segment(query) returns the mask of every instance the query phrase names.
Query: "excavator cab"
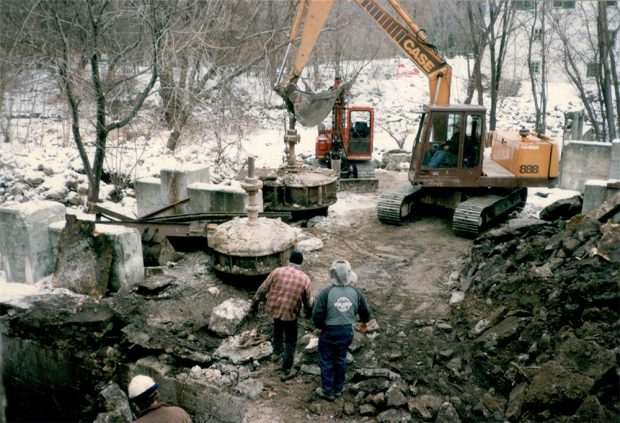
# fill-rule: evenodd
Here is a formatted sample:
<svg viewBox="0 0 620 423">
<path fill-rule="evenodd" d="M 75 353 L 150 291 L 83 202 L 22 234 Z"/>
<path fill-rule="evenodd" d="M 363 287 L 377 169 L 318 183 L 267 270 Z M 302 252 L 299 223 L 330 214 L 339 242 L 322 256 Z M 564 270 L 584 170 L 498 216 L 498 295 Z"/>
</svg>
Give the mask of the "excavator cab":
<svg viewBox="0 0 620 423">
<path fill-rule="evenodd" d="M 476 186 L 479 178 L 482 174 L 482 156 L 483 152 L 482 143 L 485 126 L 485 119 L 486 109 L 480 106 L 458 105 L 434 106 L 425 106 L 421 127 L 416 138 L 409 175 L 410 181 L 414 184 L 420 183 L 426 186 Z"/>
<path fill-rule="evenodd" d="M 348 136 L 343 137 L 345 141 L 345 148 L 347 157 L 351 160 L 372 160 L 373 144 L 374 120 L 374 110 L 369 107 L 364 107 L 350 106 L 347 112 L 347 128 Z"/>
</svg>

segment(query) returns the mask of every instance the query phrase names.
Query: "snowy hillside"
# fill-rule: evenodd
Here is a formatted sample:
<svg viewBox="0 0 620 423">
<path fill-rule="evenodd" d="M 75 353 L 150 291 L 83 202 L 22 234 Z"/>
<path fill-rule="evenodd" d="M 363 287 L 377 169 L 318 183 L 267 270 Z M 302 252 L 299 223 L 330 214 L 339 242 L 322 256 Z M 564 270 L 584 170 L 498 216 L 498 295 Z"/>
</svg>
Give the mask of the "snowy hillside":
<svg viewBox="0 0 620 423">
<path fill-rule="evenodd" d="M 283 138 L 286 113 L 282 107 L 282 100 L 274 93 L 266 94 L 263 83 L 250 76 L 243 76 L 238 83 L 238 89 L 247 101 L 241 105 L 246 120 L 253 122 L 240 132 L 228 133 L 223 128 L 215 135 L 208 119 L 198 117 L 192 135 L 186 137 L 174 153 L 164 147 L 169 132 L 162 130 L 154 121 L 153 113 L 158 103 L 157 93 L 150 96 L 149 103 L 131 128 L 131 134 L 111 134 L 105 169 L 111 173 L 125 175 L 129 181 L 148 176 L 158 176 L 160 168 L 191 163 L 209 165 L 216 179 L 234 178 L 248 155 L 256 155 L 258 166 L 275 167 L 282 163 L 284 154 Z M 29 119 L 14 119 L 18 141 L 0 144 L 0 203 L 8 204 L 43 198 L 58 200 L 78 206 L 87 187 L 86 177 L 81 173 L 82 165 L 71 138 L 70 121 L 58 118 L 67 115 L 62 97 L 56 97 L 57 104 L 41 100 L 41 93 L 32 93 L 30 97 L 22 95 L 20 106 L 13 110 L 13 115 L 29 112 Z M 375 109 L 377 122 L 390 126 L 392 132 L 408 133 L 404 149 L 411 150 L 421 106 L 428 101 L 428 81 L 422 74 L 412 75 L 413 71 L 397 75 L 398 65 L 405 63 L 401 58 L 374 62 L 364 68 L 352 89 L 349 103 L 359 105 L 371 104 Z M 523 81 L 520 96 L 503 99 L 499 107 L 498 128 L 509 129 L 532 127 L 535 115 L 530 101 L 529 84 Z M 578 101 L 567 84 L 554 84 L 549 87 L 549 135 L 561 139 L 564 111 L 575 109 Z M 464 83 L 467 72 L 466 60 L 457 58 L 450 61 L 454 71 L 452 90 L 452 102 L 461 102 L 465 97 Z M 301 141 L 296 150 L 301 159 L 311 158 L 314 153 L 315 128 L 305 128 L 298 125 Z M 396 142 L 378 124 L 376 128 L 374 157 L 380 160 L 383 152 L 397 148 Z M 120 208 L 127 214 L 136 210 L 132 190 L 128 188 L 116 196 Z M 233 147 L 228 149 L 225 164 L 217 163 L 214 153 L 220 143 L 228 143 Z M 102 184 L 101 199 L 109 200 L 114 187 L 109 184 Z M 82 130 L 92 139 L 92 125 L 82 125 Z M 32 113 L 42 106 L 41 119 L 32 118 Z M 331 77 L 327 76 L 323 83 L 329 87 Z"/>
</svg>

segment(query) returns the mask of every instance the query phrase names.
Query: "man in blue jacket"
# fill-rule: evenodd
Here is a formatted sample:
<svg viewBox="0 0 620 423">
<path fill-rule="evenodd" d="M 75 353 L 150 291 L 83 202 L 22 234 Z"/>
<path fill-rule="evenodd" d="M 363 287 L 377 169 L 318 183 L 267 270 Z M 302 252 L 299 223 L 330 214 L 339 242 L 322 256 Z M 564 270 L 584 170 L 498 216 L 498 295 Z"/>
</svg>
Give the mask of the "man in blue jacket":
<svg viewBox="0 0 620 423">
<path fill-rule="evenodd" d="M 353 339 L 353 330 L 352 325 L 356 323 L 356 315 L 361 319 L 360 331 L 366 332 L 366 324 L 371 318 L 371 311 L 363 294 L 351 285 L 357 282 L 357 276 L 351 269 L 349 262 L 345 260 L 337 260 L 332 263 L 329 273 L 332 285 L 322 290 L 316 300 L 313 312 L 314 325 L 321 330 L 318 347 L 322 386 L 317 388 L 315 392 L 321 398 L 332 401 L 343 392 L 345 379 L 347 350 Z"/>
</svg>

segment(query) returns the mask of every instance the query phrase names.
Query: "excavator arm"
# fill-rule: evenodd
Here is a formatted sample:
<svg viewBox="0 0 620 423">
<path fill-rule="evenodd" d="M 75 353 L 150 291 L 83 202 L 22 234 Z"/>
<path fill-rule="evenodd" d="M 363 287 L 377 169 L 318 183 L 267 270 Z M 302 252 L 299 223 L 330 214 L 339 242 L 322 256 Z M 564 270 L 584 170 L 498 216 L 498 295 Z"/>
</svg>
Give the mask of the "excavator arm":
<svg viewBox="0 0 620 423">
<path fill-rule="evenodd" d="M 406 25 L 401 24 L 396 17 L 382 6 L 375 0 L 354 0 L 410 59 L 429 79 L 430 103 L 440 105 L 450 104 L 451 69 L 443 57 L 428 40 L 423 31 L 419 28 L 397 0 L 387 1 Z M 285 56 L 279 79 L 275 89 L 285 100 L 291 109 L 289 95 L 295 90 L 293 87 L 300 76 L 315 46 L 321 31 L 324 27 L 335 0 L 300 0 L 290 34 L 289 43 L 289 48 L 297 37 L 303 20 L 303 28 L 299 45 L 292 65 L 290 75 L 284 80 L 280 82 L 289 49 Z"/>
</svg>

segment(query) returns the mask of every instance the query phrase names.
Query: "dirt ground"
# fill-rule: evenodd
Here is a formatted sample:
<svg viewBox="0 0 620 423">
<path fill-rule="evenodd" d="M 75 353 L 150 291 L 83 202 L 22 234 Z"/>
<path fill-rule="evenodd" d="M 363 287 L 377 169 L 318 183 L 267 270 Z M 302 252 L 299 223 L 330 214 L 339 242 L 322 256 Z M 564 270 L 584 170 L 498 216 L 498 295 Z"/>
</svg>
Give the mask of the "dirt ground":
<svg viewBox="0 0 620 423">
<path fill-rule="evenodd" d="M 339 202 L 343 205 L 314 227 L 302 229 L 305 234 L 323 240 L 323 249 L 305 253 L 302 269 L 312 278 L 314 295 L 329 284 L 328 269 L 333 259 L 340 258 L 349 260 L 358 277 L 357 287 L 366 295 L 379 327 L 377 335 L 355 354 L 349 370 L 351 376 L 358 367 L 388 368 L 400 374 L 406 383 L 432 386 L 437 382 L 427 378 L 426 369 L 433 365 L 433 354 L 451 341 L 450 333 L 436 327 L 438 323 L 448 320 L 450 289 L 447 284 L 453 263 L 473 241 L 454 236 L 447 218 L 428 216 L 414 220 L 401 227 L 384 226 L 377 220 L 375 207 L 380 193 L 339 193 Z M 137 301 L 135 297 L 116 299 L 116 309 L 139 316 L 149 316 L 149 326 L 156 325 L 180 339 L 193 332 L 197 335 L 190 349 L 196 350 L 196 342 L 202 342 L 206 351 L 215 347 L 219 340 L 203 336 L 210 309 L 228 297 L 253 296 L 254 287 L 239 288 L 220 281 L 209 271 L 207 254 L 193 252 L 185 255 L 176 266 L 166 270 L 166 275 L 176 277 L 175 285 L 184 293 L 167 290 L 166 307 L 161 307 L 161 297 L 156 301 Z M 353 403 L 353 395 L 348 392 L 334 403 L 322 402 L 312 393 L 321 382 L 318 376 L 300 373 L 287 383 L 279 381 L 279 367 L 265 359 L 255 373 L 266 388 L 261 395 L 249 402 L 245 422 L 292 422 L 297 420 L 320 421 L 374 421 L 372 417 L 362 417 L 357 412 L 348 417 L 343 410 L 344 403 Z M 381 192 L 407 183 L 406 173 L 392 172 L 378 172 Z M 257 316 L 244 324 L 240 331 L 256 328 L 265 336 L 270 336 L 271 321 L 261 308 Z M 299 325 L 299 337 L 314 330 L 311 320 L 301 318 Z M 216 297 L 204 289 L 208 286 L 218 288 Z M 137 322 L 140 331 L 145 328 Z"/>
<path fill-rule="evenodd" d="M 340 193 L 339 200 L 349 201 L 351 195 L 365 207 L 347 210 L 345 217 L 335 224 L 303 229 L 324 241 L 323 249 L 305 254 L 303 269 L 312 278 L 315 295 L 328 284 L 328 269 L 332 259 L 341 258 L 349 260 L 358 277 L 357 287 L 366 295 L 380 328 L 378 336 L 356 354 L 350 372 L 356 367 L 379 367 L 392 369 L 411 381 L 425 376 L 424 368 L 430 364 L 428 360 L 436 346 L 428 343 L 436 329 L 434 323 L 447 319 L 450 290 L 446 283 L 451 271 L 451 264 L 472 241 L 453 235 L 448 219 L 431 217 L 415 220 L 402 227 L 385 226 L 377 221 L 375 207 L 379 194 L 358 194 Z M 343 412 L 343 403 L 353 399 L 347 392 L 342 399 L 332 403 L 318 400 L 313 391 L 321 383 L 318 376 L 302 375 L 283 383 L 278 380 L 279 372 L 275 365 L 269 364 L 262 381 L 266 386 L 266 392 L 253 402 L 245 419 L 249 422 L 290 422 L 299 420 L 324 421 L 359 421 L 363 418 L 357 414 L 348 418 Z M 380 172 L 380 191 L 406 182 L 406 173 Z M 300 324 L 300 335 L 313 329 L 311 321 L 301 319 Z M 269 326 L 269 319 L 264 315 L 258 319 L 265 326 Z"/>
<path fill-rule="evenodd" d="M 592 421 L 618 421 L 618 364 L 620 349 L 618 317 L 620 266 L 592 254 L 605 231 L 618 251 L 620 233 L 614 225 L 601 229 L 601 223 L 589 218 L 570 225 L 563 221 L 526 226 L 523 233 L 507 228 L 474 241 L 453 235 L 448 217 L 425 215 L 396 228 L 378 222 L 375 207 L 380 193 L 408 183 L 405 173 L 380 171 L 379 193 L 340 193 L 328 216 L 297 224 L 304 236 L 322 240 L 323 248 L 304 253 L 303 269 L 311 278 L 315 295 L 329 283 L 328 270 L 333 259 L 348 259 L 358 276 L 357 287 L 366 295 L 379 328 L 362 337 L 363 345 L 353 352 L 344 395 L 332 403 L 318 399 L 314 393 L 321 377 L 301 372 L 288 382 L 279 381 L 280 367 L 266 359 L 232 367 L 265 387 L 258 395 L 246 400 L 245 423 L 312 421 L 369 422 L 430 421 L 443 423 L 459 421 Z M 223 375 L 230 366 L 212 358 L 222 339 L 209 332 L 209 319 L 213 308 L 229 298 L 251 299 L 258 284 L 225 282 L 210 269 L 208 251 L 191 251 L 166 267 L 163 274 L 148 277 L 137 291 L 90 301 L 69 297 L 58 303 L 47 303 L 10 315 L 10 336 L 32 338 L 83 358 L 94 379 L 126 386 L 127 381 L 118 380 L 120 363 L 133 363 L 147 355 L 172 366 L 179 373 L 221 366 Z M 255 329 L 260 339 L 270 339 L 272 322 L 260 307 L 258 314 L 245 320 L 237 333 Z M 92 421 L 98 411 L 94 392 L 90 408 L 85 411 L 79 421 Z M 461 305 L 448 305 L 456 287 L 468 292 Z M 299 319 L 299 338 L 315 330 L 310 319 Z M 305 354 L 301 363 L 317 365 L 317 354 Z M 360 375 L 359 369 L 378 369 L 383 374 Z M 222 388 L 237 396 L 236 381 Z M 76 332 L 76 322 L 85 327 Z M 583 349 L 585 356 L 571 352 Z M 100 318 L 92 320 L 93 309 Z M 384 374 L 396 377 L 388 381 Z"/>
</svg>

